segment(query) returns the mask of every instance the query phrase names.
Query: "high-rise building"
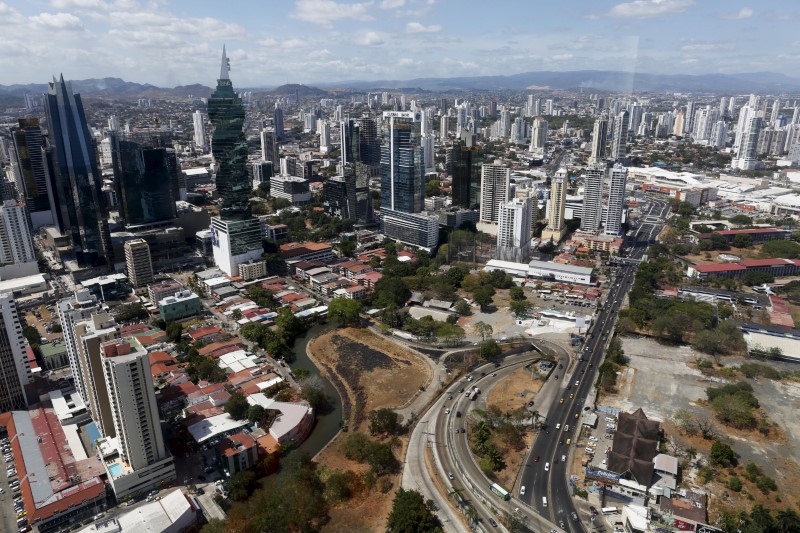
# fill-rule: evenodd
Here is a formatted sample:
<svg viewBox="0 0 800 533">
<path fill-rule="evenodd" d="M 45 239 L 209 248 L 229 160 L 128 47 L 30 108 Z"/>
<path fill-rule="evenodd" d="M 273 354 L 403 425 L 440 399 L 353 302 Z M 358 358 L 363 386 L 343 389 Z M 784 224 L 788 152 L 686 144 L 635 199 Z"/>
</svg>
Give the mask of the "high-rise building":
<svg viewBox="0 0 800 533">
<path fill-rule="evenodd" d="M 475 137 L 472 133 L 466 132 L 453 145 L 451 153 L 452 181 L 452 205 L 468 209 L 477 209 L 480 203 L 481 193 L 480 179 L 482 162 L 482 154 L 475 142 Z"/>
<path fill-rule="evenodd" d="M 326 121 L 318 121 L 318 125 L 317 130 L 319 134 L 319 145 L 321 153 L 328 153 L 332 149 L 331 142 L 331 137 L 330 124 Z"/>
<path fill-rule="evenodd" d="M 548 205 L 548 225 L 542 234 L 542 238 L 558 241 L 563 237 L 566 227 L 564 223 L 564 217 L 568 184 L 568 175 L 566 169 L 560 168 L 551 179 L 551 184 L 550 195 Z"/>
<path fill-rule="evenodd" d="M 777 122 L 780 115 L 781 106 L 781 102 L 779 98 L 773 102 L 770 118 L 770 125 L 774 126 Z"/>
<path fill-rule="evenodd" d="M 384 117 L 389 119 L 388 137 L 381 148 L 381 209 L 411 213 L 423 211 L 424 203 L 425 173 L 423 155 L 415 125 L 413 112 L 402 112 L 396 113 L 386 112 Z"/>
<path fill-rule="evenodd" d="M 531 141 L 529 150 L 535 155 L 540 156 L 544 156 L 547 141 L 548 127 L 548 122 L 542 116 L 538 116 L 534 119 L 531 134 Z"/>
<path fill-rule="evenodd" d="M 274 128 L 264 128 L 260 133 L 261 148 L 263 161 L 271 161 L 275 167 L 279 164 L 279 160 L 277 142 L 276 136 Z"/>
<path fill-rule="evenodd" d="M 220 216 L 212 218 L 211 230 L 215 264 L 228 275 L 238 275 L 238 265 L 261 257 L 263 249 L 259 235 L 261 230 L 259 221 L 251 216 L 249 204 L 252 183 L 247 171 L 248 146 L 243 130 L 245 111 L 241 100 L 234 91 L 229 75 L 229 62 L 223 47 L 221 67 L 216 89 L 208 100 L 209 119 L 214 128 L 211 146 L 216 168 L 216 187 L 221 199 Z M 276 135 L 281 135 L 276 121 L 275 127 Z"/>
<path fill-rule="evenodd" d="M 622 111 L 616 118 L 614 122 L 611 157 L 615 161 L 623 160 L 626 156 L 626 151 L 628 132 L 628 126 L 629 120 L 628 111 Z"/>
<path fill-rule="evenodd" d="M 481 192 L 479 221 L 486 223 L 497 223 L 499 215 L 500 206 L 509 201 L 511 197 L 510 176 L 510 169 L 504 166 L 495 164 L 483 164 L 481 171 Z"/>
<path fill-rule="evenodd" d="M 347 215 L 341 218 L 350 218 L 360 224 L 370 224 L 374 222 L 374 212 L 371 193 L 369 187 L 372 164 L 367 161 L 374 157 L 374 153 L 380 153 L 380 148 L 374 141 L 365 139 L 362 133 L 362 128 L 368 129 L 374 126 L 374 120 L 366 118 L 357 122 L 350 119 L 342 121 L 340 125 L 341 139 L 341 151 L 342 163 L 341 168 L 343 183 L 347 187 L 342 193 L 349 203 L 346 209 Z M 329 193 L 339 199 L 339 193 L 336 185 L 333 185 Z"/>
<path fill-rule="evenodd" d="M 438 224 L 439 218 L 437 214 L 427 212 L 409 213 L 399 211 L 385 210 L 381 207 L 381 219 L 382 231 L 385 236 L 400 242 L 419 247 L 428 250 L 435 248 L 438 242 Z"/>
<path fill-rule="evenodd" d="M 192 116 L 193 120 L 194 137 L 194 142 L 195 148 L 201 151 L 205 151 L 208 145 L 205 127 L 205 121 L 206 117 L 204 113 L 196 109 Z"/>
<path fill-rule="evenodd" d="M 682 134 L 687 134 L 691 132 L 694 126 L 695 114 L 695 102 L 689 101 L 686 106 L 686 111 L 684 117 L 684 126 Z"/>
<path fill-rule="evenodd" d="M 79 349 L 79 336 L 76 332 L 75 325 L 88 319 L 91 315 L 100 310 L 100 305 L 88 289 L 80 289 L 70 298 L 60 300 L 57 304 L 59 318 L 64 336 L 68 359 L 76 389 L 83 399 L 88 403 L 87 388 L 81 368 Z"/>
<path fill-rule="evenodd" d="M 604 233 L 608 235 L 619 235 L 621 231 L 622 217 L 624 210 L 626 193 L 627 173 L 627 169 L 619 164 L 615 164 L 611 171 L 611 176 L 608 200 L 608 205 L 606 217 L 604 225 Z"/>
<path fill-rule="evenodd" d="M 88 128 L 80 96 L 73 93 L 70 83 L 64 81 L 63 77 L 50 83 L 46 101 L 46 111 L 50 142 L 52 152 L 48 162 L 50 171 L 54 174 L 57 187 L 58 206 L 54 215 L 54 222 L 60 232 L 71 237 L 74 255 L 79 267 L 103 266 L 109 263 L 112 256 L 106 201 L 102 191 L 102 178 L 99 172 L 93 139 Z"/>
<path fill-rule="evenodd" d="M 104 456 L 104 462 L 109 475 L 109 481 L 118 500 L 130 494 L 142 494 L 151 488 L 161 486 L 176 477 L 173 460 L 165 445 L 160 423 L 149 360 L 147 351 L 134 336 L 107 341 L 100 346 L 100 371 L 104 374 L 105 390 L 110 410 L 110 417 L 113 422 L 113 441 L 107 439 L 97 446 L 109 448 L 112 441 L 116 446 L 116 455 Z M 111 432 L 106 432 L 105 437 L 112 437 Z"/>
<path fill-rule="evenodd" d="M 28 405 L 28 401 L 25 388 L 31 383 L 32 379 L 30 364 L 26 354 L 26 348 L 22 331 L 22 327 L 13 295 L 9 293 L 0 293 L 0 412 L 21 409 Z"/>
<path fill-rule="evenodd" d="M 14 200 L 6 200 L 0 207 L 0 280 L 4 280 L 33 275 L 39 272 L 38 265 L 27 217 L 25 206 L 18 203 Z"/>
<path fill-rule="evenodd" d="M 133 239 L 125 242 L 124 247 L 127 275 L 132 287 L 137 288 L 145 287 L 154 281 L 152 260 L 148 243 L 143 239 Z"/>
<path fill-rule="evenodd" d="M 445 114 L 440 117 L 440 138 L 443 142 L 448 137 L 449 121 L 449 117 Z"/>
<path fill-rule="evenodd" d="M 531 198 L 514 198 L 509 201 L 501 204 L 499 208 L 497 242 L 497 259 L 520 263 L 527 262 L 530 258 L 530 254 L 532 219 L 532 204 L 535 200 Z"/>
<path fill-rule="evenodd" d="M 606 165 L 602 164 L 591 165 L 586 169 L 584 177 L 584 194 L 583 211 L 581 219 L 581 229 L 585 231 L 594 232 L 599 230 L 602 221 L 603 207 L 602 200 L 603 192 L 603 188 L 606 172 Z"/>
<path fill-rule="evenodd" d="M 24 118 L 18 120 L 19 127 L 11 129 L 11 136 L 13 143 L 13 153 L 11 158 L 11 165 L 20 198 L 24 201 L 29 212 L 34 231 L 43 226 L 54 224 L 53 218 L 56 208 L 55 184 L 48 170 L 45 141 L 38 118 Z"/>
<path fill-rule="evenodd" d="M 277 140 L 283 140 L 285 132 L 284 129 L 284 114 L 282 109 L 278 103 L 276 103 L 275 108 L 273 112 L 273 124 Z"/>
<path fill-rule="evenodd" d="M 671 134 L 679 137 L 683 135 L 684 126 L 685 118 L 683 111 L 679 111 L 675 118 Z"/>
<path fill-rule="evenodd" d="M 721 149 L 724 148 L 727 140 L 727 123 L 723 120 L 719 120 L 713 125 L 711 136 L 709 140 L 709 145 L 717 149 Z"/>
<path fill-rule="evenodd" d="M 757 158 L 758 144 L 759 137 L 763 128 L 763 118 L 752 113 L 746 131 L 742 138 L 737 157 L 732 160 L 731 168 L 743 170 L 754 170 L 758 162 Z"/>
<path fill-rule="evenodd" d="M 608 120 L 607 116 L 604 114 L 595 120 L 594 124 L 591 151 L 591 153 L 588 161 L 590 165 L 598 163 L 605 159 L 607 140 Z"/>
<path fill-rule="evenodd" d="M 176 201 L 180 199 L 175 196 L 177 176 L 173 171 L 170 159 L 175 157 L 166 148 L 149 146 L 134 141 L 121 139 L 119 134 L 111 132 L 108 138 L 111 144 L 114 175 L 114 186 L 120 217 L 127 228 L 171 221 L 177 218 Z"/>
</svg>

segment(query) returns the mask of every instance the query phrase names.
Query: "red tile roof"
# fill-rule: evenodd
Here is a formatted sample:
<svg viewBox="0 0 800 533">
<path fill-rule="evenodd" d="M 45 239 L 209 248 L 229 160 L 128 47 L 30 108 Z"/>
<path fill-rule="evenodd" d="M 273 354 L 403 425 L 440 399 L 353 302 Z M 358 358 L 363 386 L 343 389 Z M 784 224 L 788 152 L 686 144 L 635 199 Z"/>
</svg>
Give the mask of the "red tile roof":
<svg viewBox="0 0 800 533">
<path fill-rule="evenodd" d="M 699 272 L 705 273 L 718 272 L 735 271 L 739 271 L 746 270 L 746 267 L 740 265 L 735 263 L 730 263 L 728 264 L 712 264 L 696 265 L 692 267 Z"/>
<path fill-rule="evenodd" d="M 749 259 L 738 261 L 738 264 L 747 267 L 774 266 L 785 265 L 793 263 L 787 259 L 775 258 L 768 258 L 766 259 Z"/>
<path fill-rule="evenodd" d="M 771 233 L 782 232 L 786 231 L 781 229 L 772 227 L 774 228 L 763 228 L 745 229 L 723 230 L 715 231 L 722 235 L 752 234 Z"/>
</svg>

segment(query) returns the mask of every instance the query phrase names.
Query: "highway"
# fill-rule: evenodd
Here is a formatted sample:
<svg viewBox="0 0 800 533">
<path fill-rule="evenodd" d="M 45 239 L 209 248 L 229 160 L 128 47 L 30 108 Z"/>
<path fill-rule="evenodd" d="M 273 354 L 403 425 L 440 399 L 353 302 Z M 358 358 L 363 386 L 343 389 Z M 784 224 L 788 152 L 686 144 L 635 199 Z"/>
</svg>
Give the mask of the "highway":
<svg viewBox="0 0 800 533">
<path fill-rule="evenodd" d="M 526 494 L 520 498 L 543 517 L 570 532 L 581 533 L 585 531 L 571 497 L 567 470 L 572 457 L 572 446 L 567 444 L 568 439 L 575 439 L 579 433 L 580 414 L 587 403 L 587 396 L 595 381 L 597 368 L 602 362 L 605 350 L 612 335 L 616 317 L 625 296 L 633 283 L 637 261 L 621 261 L 603 306 L 595 318 L 582 354 L 569 377 L 565 376 L 561 382 L 559 401 L 553 403 L 546 417 L 549 434 L 540 432 L 531 449 L 520 477 L 520 486 L 526 486 Z M 665 201 L 651 201 L 646 215 L 631 240 L 628 250 L 628 259 L 638 260 L 643 256 L 648 246 L 661 230 L 661 221 L 669 208 Z M 561 459 L 566 456 L 567 464 Z M 549 470 L 544 471 L 548 462 Z"/>
</svg>

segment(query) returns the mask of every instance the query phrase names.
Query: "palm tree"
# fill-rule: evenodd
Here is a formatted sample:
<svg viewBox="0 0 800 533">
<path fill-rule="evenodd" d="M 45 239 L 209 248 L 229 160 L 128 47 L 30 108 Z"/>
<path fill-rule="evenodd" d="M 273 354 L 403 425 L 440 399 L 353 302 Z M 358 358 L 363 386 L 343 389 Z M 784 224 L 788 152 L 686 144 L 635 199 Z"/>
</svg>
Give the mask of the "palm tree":
<svg viewBox="0 0 800 533">
<path fill-rule="evenodd" d="M 469 521 L 470 525 L 471 526 L 476 523 L 477 517 L 477 511 L 472 506 L 468 506 L 465 511 L 465 514 Z"/>
<path fill-rule="evenodd" d="M 462 489 L 453 488 L 448 494 L 459 506 L 459 507 L 463 505 L 462 490 Z"/>
<path fill-rule="evenodd" d="M 798 516 L 797 512 L 792 509 L 786 509 L 778 511 L 777 516 L 776 515 L 778 528 L 781 533 L 794 533 L 800 531 L 800 516 Z"/>
<path fill-rule="evenodd" d="M 534 428 L 538 427 L 539 422 L 542 417 L 540 413 L 536 410 L 535 410 L 531 412 L 531 417 L 533 418 L 534 424 Z"/>
</svg>

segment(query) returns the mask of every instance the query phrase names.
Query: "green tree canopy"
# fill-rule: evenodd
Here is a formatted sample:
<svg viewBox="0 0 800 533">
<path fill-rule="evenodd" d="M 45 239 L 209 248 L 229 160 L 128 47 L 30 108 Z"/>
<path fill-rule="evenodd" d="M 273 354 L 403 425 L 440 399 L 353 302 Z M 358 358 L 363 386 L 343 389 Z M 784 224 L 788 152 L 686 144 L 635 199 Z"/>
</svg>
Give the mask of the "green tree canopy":
<svg viewBox="0 0 800 533">
<path fill-rule="evenodd" d="M 421 493 L 411 490 L 407 491 L 400 488 L 395 496 L 392 508 L 387 521 L 387 533 L 439 533 L 443 531 L 442 524 L 426 505 Z"/>
<path fill-rule="evenodd" d="M 244 395 L 239 392 L 233 392 L 230 398 L 224 405 L 224 410 L 233 418 L 237 420 L 242 420 L 247 418 L 250 407 Z"/>
<path fill-rule="evenodd" d="M 332 320 L 342 325 L 357 325 L 359 322 L 359 317 L 363 307 L 360 301 L 352 299 L 342 298 L 334 298 L 329 302 L 328 309 L 328 317 Z"/>
</svg>

